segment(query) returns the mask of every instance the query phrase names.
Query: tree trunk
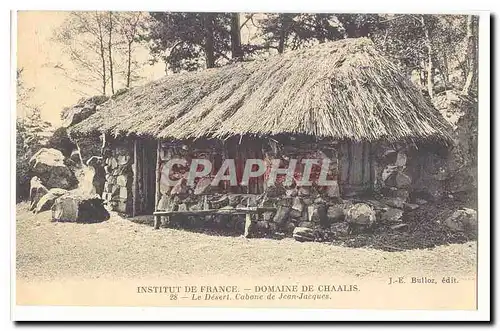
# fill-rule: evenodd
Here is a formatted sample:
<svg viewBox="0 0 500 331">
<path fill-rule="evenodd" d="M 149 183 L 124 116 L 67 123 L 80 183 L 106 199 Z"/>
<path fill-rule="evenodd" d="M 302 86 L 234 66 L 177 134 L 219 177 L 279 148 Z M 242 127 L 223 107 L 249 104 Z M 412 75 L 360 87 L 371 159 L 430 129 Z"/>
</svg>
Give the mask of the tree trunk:
<svg viewBox="0 0 500 331">
<path fill-rule="evenodd" d="M 243 56 L 241 47 L 241 43 L 240 22 L 239 13 L 232 13 L 231 20 L 231 44 L 232 58 L 240 60 Z"/>
<path fill-rule="evenodd" d="M 109 33 L 108 40 L 108 47 L 109 63 L 110 77 L 111 91 L 112 95 L 115 93 L 114 88 L 114 79 L 113 68 L 112 47 L 112 36 L 113 24 L 112 17 L 112 13 L 110 10 L 109 14 L 109 18 L 108 33 Z"/>
<path fill-rule="evenodd" d="M 468 67 L 468 71 L 463 89 L 462 94 L 466 95 L 470 93 L 471 88 L 474 83 L 476 78 L 477 62 L 477 44 L 476 35 L 475 20 L 473 15 L 469 15 L 467 21 L 467 33 L 466 37 L 467 41 L 467 49 Z"/>
<path fill-rule="evenodd" d="M 206 13 L 202 15 L 203 24 L 205 29 L 205 50 L 206 62 L 207 68 L 211 68 L 215 67 L 214 43 L 213 28 L 213 13 Z"/>
<path fill-rule="evenodd" d="M 127 70 L 126 87 L 128 88 L 130 87 L 131 75 L 131 59 L 132 49 L 132 45 L 133 39 L 132 41 L 128 41 L 128 48 L 127 52 L 128 52 L 127 66 Z"/>
<path fill-rule="evenodd" d="M 105 54 L 102 29 L 101 19 L 97 13 L 96 14 L 96 19 L 98 27 L 98 31 L 99 35 L 98 37 L 100 45 L 100 50 L 99 54 L 101 59 L 102 65 L 102 89 L 103 95 L 106 95 L 106 67 Z"/>
<path fill-rule="evenodd" d="M 434 94 L 434 81 L 433 70 L 432 51 L 432 47 L 428 28 L 425 23 L 425 20 L 423 15 L 421 18 L 421 23 L 424 30 L 425 40 L 427 51 L 427 87 L 428 93 L 430 98 L 433 98 Z"/>
<path fill-rule="evenodd" d="M 280 14 L 280 18 L 281 22 L 279 40 L 278 49 L 278 53 L 282 54 L 284 52 L 284 48 L 286 37 L 286 28 L 287 30 L 286 23 L 286 14 Z"/>
</svg>

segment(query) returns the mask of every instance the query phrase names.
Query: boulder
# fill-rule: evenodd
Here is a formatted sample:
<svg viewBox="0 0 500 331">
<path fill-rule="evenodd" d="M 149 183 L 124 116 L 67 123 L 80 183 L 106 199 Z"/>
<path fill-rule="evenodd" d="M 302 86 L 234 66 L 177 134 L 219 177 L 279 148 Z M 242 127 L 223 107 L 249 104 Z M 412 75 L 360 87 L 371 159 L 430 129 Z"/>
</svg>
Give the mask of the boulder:
<svg viewBox="0 0 500 331">
<path fill-rule="evenodd" d="M 344 209 L 338 206 L 330 206 L 327 211 L 327 216 L 331 223 L 343 222 L 345 220 L 345 216 Z"/>
<path fill-rule="evenodd" d="M 51 209 L 56 199 L 65 194 L 69 191 L 66 190 L 57 188 L 52 188 L 39 200 L 34 211 L 36 213 L 42 212 Z"/>
<path fill-rule="evenodd" d="M 298 241 L 301 242 L 310 241 L 314 241 L 315 239 L 314 232 L 312 229 L 304 227 L 295 227 L 293 231 L 293 238 Z"/>
<path fill-rule="evenodd" d="M 77 158 L 72 158 L 73 151 L 77 150 L 77 147 L 74 142 L 70 139 L 68 135 L 67 128 L 63 127 L 59 127 L 59 128 L 55 130 L 50 138 L 49 138 L 45 147 L 55 149 L 61 151 L 65 157 L 72 159 L 76 163 L 80 164 L 80 158 L 78 153 Z"/>
<path fill-rule="evenodd" d="M 464 208 L 455 211 L 452 215 L 445 220 L 444 223 L 447 227 L 454 231 L 459 232 L 464 232 L 477 235 L 478 223 L 477 217 L 477 213 L 474 209 Z"/>
<path fill-rule="evenodd" d="M 373 208 L 367 204 L 363 203 L 357 203 L 352 206 L 346 213 L 346 221 L 351 224 L 362 225 L 367 227 L 371 227 L 376 221 L 376 214 Z"/>
<path fill-rule="evenodd" d="M 59 150 L 46 148 L 42 148 L 36 153 L 32 157 L 29 162 L 32 172 L 35 176 L 39 177 L 44 186 L 49 189 L 52 188 L 73 189 L 77 186 L 78 182 L 74 173 L 64 164 L 64 155 Z"/>
<path fill-rule="evenodd" d="M 36 207 L 40 199 L 46 194 L 47 194 L 48 190 L 42 183 L 40 179 L 36 176 L 30 179 L 30 210 L 34 210 Z"/>
<path fill-rule="evenodd" d="M 66 194 L 56 199 L 52 208 L 52 220 L 59 222 L 67 222 L 90 223 L 101 222 L 109 219 L 110 216 L 108 212 L 104 207 L 103 202 L 97 195 L 89 196 L 82 196 L 71 194 Z"/>
<path fill-rule="evenodd" d="M 385 223 L 398 223 L 402 221 L 403 211 L 399 209 L 395 208 L 390 208 L 386 211 L 381 213 L 380 220 Z"/>
<path fill-rule="evenodd" d="M 62 115 L 63 119 L 62 126 L 66 128 L 70 126 L 74 125 L 82 121 L 92 115 L 96 110 L 96 104 L 92 103 L 84 103 L 76 105 L 75 106 L 64 111 Z"/>
</svg>

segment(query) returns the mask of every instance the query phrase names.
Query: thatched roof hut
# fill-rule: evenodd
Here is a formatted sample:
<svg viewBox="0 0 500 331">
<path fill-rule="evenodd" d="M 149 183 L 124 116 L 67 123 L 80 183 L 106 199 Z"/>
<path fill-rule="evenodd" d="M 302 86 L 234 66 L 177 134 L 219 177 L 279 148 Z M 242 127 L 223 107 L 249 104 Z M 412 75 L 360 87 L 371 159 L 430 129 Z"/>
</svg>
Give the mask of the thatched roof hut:
<svg viewBox="0 0 500 331">
<path fill-rule="evenodd" d="M 302 134 L 337 140 L 367 141 L 384 140 L 392 142 L 401 140 L 428 139 L 449 140 L 448 125 L 432 105 L 408 79 L 401 74 L 401 70 L 383 56 L 368 39 L 360 38 L 332 42 L 259 60 L 234 64 L 208 70 L 170 75 L 117 96 L 102 105 L 100 111 L 73 127 L 71 131 L 75 134 L 86 134 L 96 131 L 117 135 L 124 134 L 146 135 L 156 138 L 170 139 L 225 138 L 238 135 L 248 135 L 261 136 L 283 134 Z"/>
</svg>

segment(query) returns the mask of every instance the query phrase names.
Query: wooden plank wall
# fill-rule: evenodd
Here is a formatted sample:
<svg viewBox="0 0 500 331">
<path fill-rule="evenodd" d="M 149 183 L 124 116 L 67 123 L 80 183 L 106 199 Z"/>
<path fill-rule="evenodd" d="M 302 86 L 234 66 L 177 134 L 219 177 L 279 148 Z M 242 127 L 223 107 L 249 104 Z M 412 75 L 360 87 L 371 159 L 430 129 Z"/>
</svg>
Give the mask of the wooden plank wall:
<svg viewBox="0 0 500 331">
<path fill-rule="evenodd" d="M 340 154 L 339 158 L 340 164 L 340 184 L 344 192 L 349 193 L 359 193 L 373 189 L 374 171 L 374 163 L 372 159 L 371 144 L 363 142 L 363 143 L 346 142 L 341 144 L 340 145 Z"/>
</svg>

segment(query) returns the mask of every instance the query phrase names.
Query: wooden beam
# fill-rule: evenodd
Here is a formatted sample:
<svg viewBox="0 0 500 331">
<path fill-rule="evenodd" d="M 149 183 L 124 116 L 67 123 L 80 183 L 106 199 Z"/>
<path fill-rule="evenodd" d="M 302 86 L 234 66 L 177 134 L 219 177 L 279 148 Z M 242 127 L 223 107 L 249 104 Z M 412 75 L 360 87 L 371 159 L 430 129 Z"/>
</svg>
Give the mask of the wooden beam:
<svg viewBox="0 0 500 331">
<path fill-rule="evenodd" d="M 156 161 L 155 182 L 155 198 L 154 209 L 155 211 L 154 216 L 155 214 L 154 221 L 154 229 L 159 229 L 160 225 L 160 216 L 157 216 L 156 213 L 157 206 L 160 199 L 160 190 L 161 160 L 161 148 L 162 148 L 161 144 L 161 140 L 158 140 L 157 145 Z"/>
<path fill-rule="evenodd" d="M 154 212 L 154 216 L 172 216 L 176 215 L 191 216 L 198 216 L 217 215 L 215 214 L 222 215 L 234 215 L 253 214 L 257 214 L 268 211 L 272 211 L 274 212 L 278 209 L 274 207 L 250 207 L 246 208 L 222 209 L 199 210 L 197 211 L 158 211 Z"/>
<path fill-rule="evenodd" d="M 132 215 L 134 218 L 137 214 L 138 189 L 138 176 L 139 178 L 138 169 L 138 154 L 137 156 L 138 150 L 138 146 L 137 138 L 135 138 L 134 141 L 133 170 L 133 174 L 132 195 Z"/>
</svg>

